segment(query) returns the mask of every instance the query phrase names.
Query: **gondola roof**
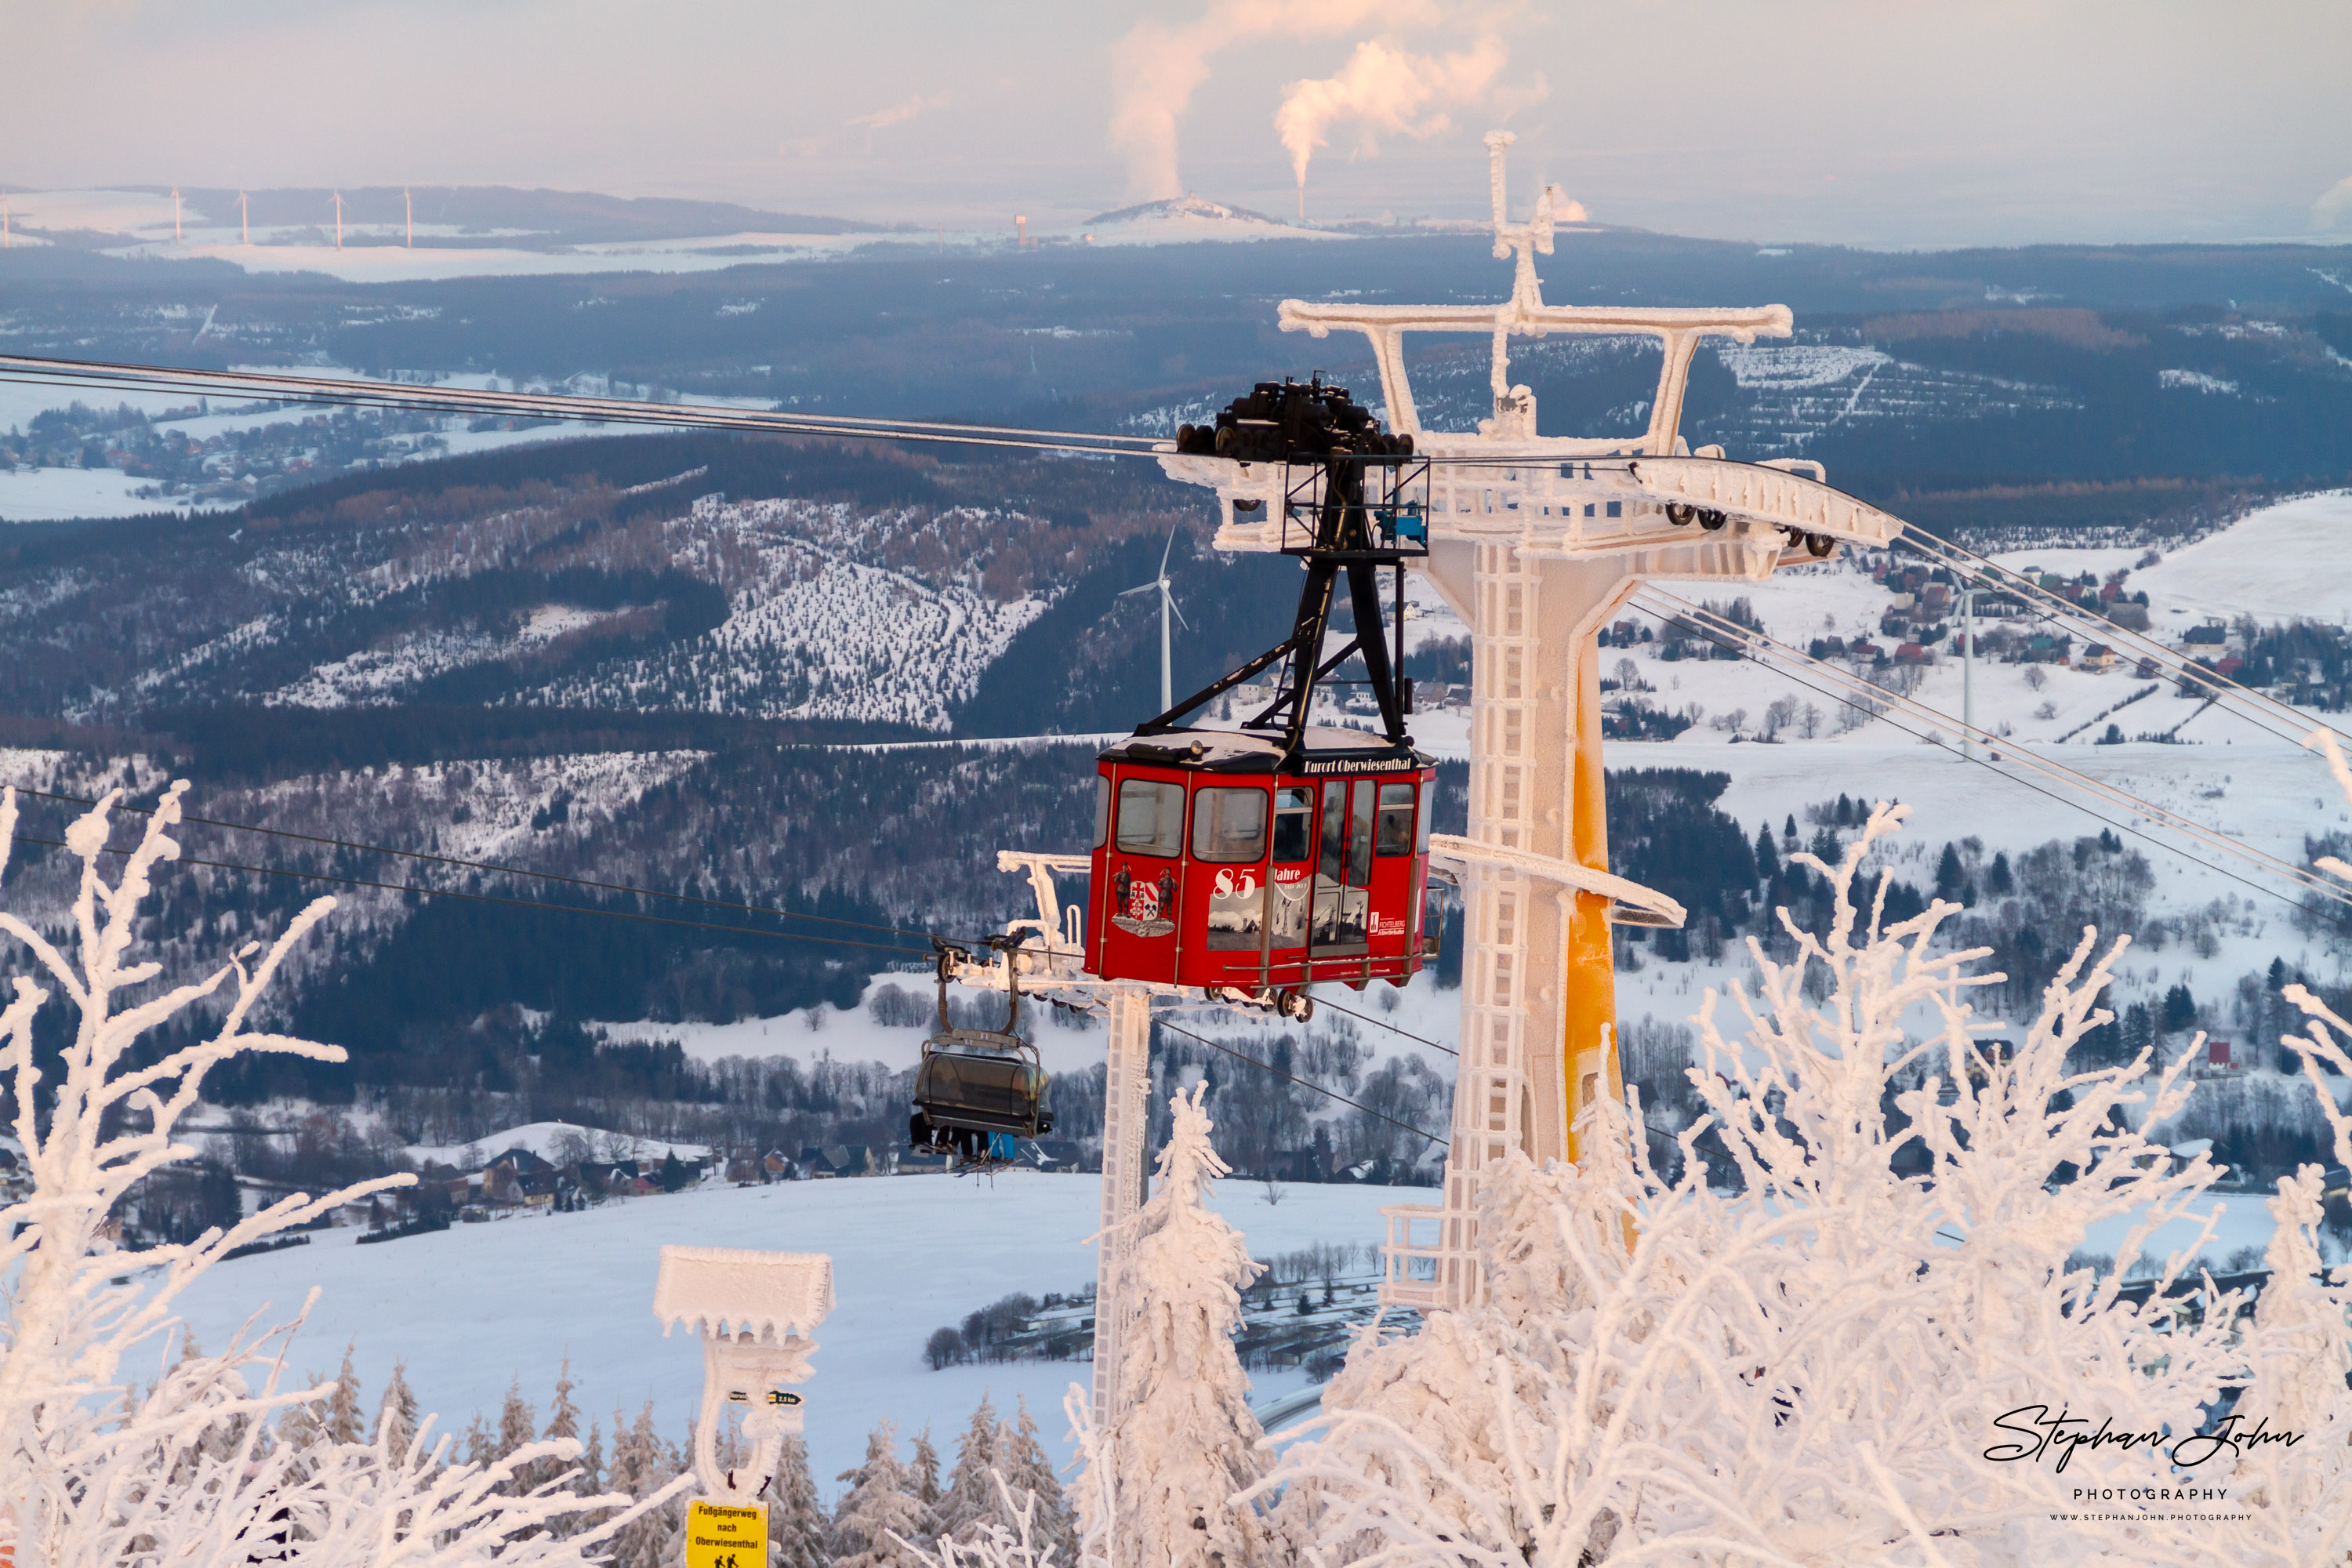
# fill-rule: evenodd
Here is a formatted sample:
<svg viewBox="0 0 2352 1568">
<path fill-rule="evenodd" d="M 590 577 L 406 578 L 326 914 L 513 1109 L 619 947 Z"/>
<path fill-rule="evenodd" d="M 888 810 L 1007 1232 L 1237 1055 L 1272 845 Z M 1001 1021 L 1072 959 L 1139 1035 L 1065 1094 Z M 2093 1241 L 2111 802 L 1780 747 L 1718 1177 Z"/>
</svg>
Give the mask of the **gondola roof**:
<svg viewBox="0 0 2352 1568">
<path fill-rule="evenodd" d="M 1106 762 L 1238 773 L 1286 773 L 1314 775 L 1428 767 L 1434 760 L 1409 744 L 1392 745 L 1383 736 L 1365 731 L 1330 726 L 1311 726 L 1305 730 L 1296 754 L 1287 752 L 1282 734 L 1202 728 L 1135 734 L 1105 749 L 1098 757 Z"/>
</svg>

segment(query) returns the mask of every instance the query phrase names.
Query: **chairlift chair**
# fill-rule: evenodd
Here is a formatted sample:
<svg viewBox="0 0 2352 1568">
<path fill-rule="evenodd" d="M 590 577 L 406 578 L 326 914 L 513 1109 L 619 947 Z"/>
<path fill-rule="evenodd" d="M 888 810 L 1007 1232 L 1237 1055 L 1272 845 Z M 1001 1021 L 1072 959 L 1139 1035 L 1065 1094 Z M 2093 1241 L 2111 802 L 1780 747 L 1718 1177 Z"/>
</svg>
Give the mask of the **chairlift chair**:
<svg viewBox="0 0 2352 1568">
<path fill-rule="evenodd" d="M 965 1165 L 998 1165 L 1015 1158 L 1017 1140 L 1034 1139 L 1052 1131 L 1053 1117 L 1045 1107 L 1048 1080 L 1035 1047 L 1016 1034 L 1021 1013 L 1017 970 L 1009 964 L 1008 1016 L 1002 1030 L 961 1028 L 950 1023 L 947 1004 L 948 952 L 940 952 L 938 984 L 939 1029 L 924 1042 L 912 1095 L 915 1108 L 909 1121 L 910 1142 L 915 1148 L 950 1152 Z"/>
</svg>

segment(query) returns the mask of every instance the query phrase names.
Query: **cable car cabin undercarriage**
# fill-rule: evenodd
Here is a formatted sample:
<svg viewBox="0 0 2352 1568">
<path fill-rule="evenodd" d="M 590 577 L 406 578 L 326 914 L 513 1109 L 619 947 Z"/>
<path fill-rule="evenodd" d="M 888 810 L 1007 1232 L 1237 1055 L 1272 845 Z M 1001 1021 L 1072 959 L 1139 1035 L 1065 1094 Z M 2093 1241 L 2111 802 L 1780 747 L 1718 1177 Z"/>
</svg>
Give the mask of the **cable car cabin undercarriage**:
<svg viewBox="0 0 2352 1568">
<path fill-rule="evenodd" d="M 942 952 L 939 973 L 939 1029 L 924 1042 L 915 1081 L 908 1137 L 913 1148 L 951 1152 L 961 1169 L 995 1169 L 1013 1162 L 1019 1141 L 1049 1134 L 1055 1122 L 1045 1103 L 1048 1082 L 1035 1046 L 1019 1037 L 1020 994 L 1016 978 L 1008 994 L 1009 1014 L 1002 1030 L 961 1028 L 951 1024 L 946 998 L 949 955 Z"/>
<path fill-rule="evenodd" d="M 1320 384 L 1263 383 L 1205 426 L 1180 430 L 1179 449 L 1286 466 L 1284 552 L 1299 558 L 1307 575 L 1291 634 L 1281 643 L 1138 728 L 1134 735 L 1099 753 L 1087 939 L 1087 969 L 1101 977 L 1192 986 L 1307 1016 L 1303 987 L 1319 981 L 1405 983 L 1434 952 L 1423 918 L 1435 769 L 1406 734 L 1411 684 L 1402 677 L 1404 562 L 1426 554 L 1427 462 L 1413 460 L 1410 437 L 1390 437 L 1346 392 Z M 1353 658 L 1382 729 L 1378 732 L 1310 723 L 1316 690 Z M 1273 677 L 1272 697 L 1233 729 L 1184 727 L 1185 716 L 1251 687 L 1262 673 Z M 1343 579 L 1353 635 L 1327 653 Z M 1394 572 L 1394 627 L 1384 626 L 1378 574 Z"/>
</svg>

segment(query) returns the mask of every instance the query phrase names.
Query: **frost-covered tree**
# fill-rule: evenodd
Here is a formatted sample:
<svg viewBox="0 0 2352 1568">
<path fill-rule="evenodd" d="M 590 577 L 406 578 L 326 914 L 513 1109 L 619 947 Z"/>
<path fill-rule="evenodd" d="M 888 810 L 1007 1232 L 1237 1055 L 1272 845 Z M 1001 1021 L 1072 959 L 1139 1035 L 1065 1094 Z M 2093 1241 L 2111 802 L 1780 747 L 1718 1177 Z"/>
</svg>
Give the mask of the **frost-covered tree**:
<svg viewBox="0 0 2352 1568">
<path fill-rule="evenodd" d="M 603 1481 L 604 1461 L 604 1447 L 600 1425 L 592 1420 L 583 1450 L 575 1467 L 578 1472 L 575 1489 L 584 1490 L 602 1489 Z"/>
<path fill-rule="evenodd" d="M 2343 1368 L 2352 1364 L 2345 1286 L 2319 1276 L 2310 1173 L 2281 1184 L 2271 1285 L 2252 1324 L 2232 1327 L 2241 1300 L 2208 1292 L 2201 1323 L 2177 1321 L 2164 1293 L 2211 1235 L 2211 1219 L 2163 1263 L 2150 1306 L 2118 1294 L 2142 1244 L 2205 1194 L 2216 1172 L 2201 1158 L 2183 1169 L 2134 1129 L 2173 1115 L 2189 1094 L 2179 1068 L 2158 1073 L 2149 1059 L 2072 1071 L 2068 1049 L 2108 1017 L 2095 1004 L 2126 942 L 2099 952 L 2086 931 L 2012 1054 L 1985 1052 L 1968 992 L 2001 979 L 1972 970 L 1982 952 L 1938 950 L 1948 902 L 1891 926 L 1851 900 L 1865 855 L 1905 815 L 1882 805 L 1828 877 L 1837 913 L 1826 937 L 1787 926 L 1797 957 L 1777 965 L 1758 951 L 1759 994 L 1708 994 L 1696 1017 L 1706 1060 L 1689 1075 L 1705 1116 L 1683 1134 L 1682 1178 L 1660 1176 L 1626 1107 L 1604 1102 L 1588 1112 L 1583 1168 L 1504 1161 L 1481 1194 L 1487 1299 L 1465 1311 L 1433 1314 L 1413 1340 L 1361 1342 L 1327 1393 L 1320 1433 L 1291 1445 L 1262 1485 L 1290 1548 L 1307 1562 L 1562 1568 L 1586 1563 L 1949 1564 L 2210 1563 L 2213 1527 L 2157 1509 L 2082 1516 L 2074 1488 L 2180 1488 L 2179 1439 L 2208 1430 L 2226 1389 L 2242 1389 L 2240 1432 L 2262 1415 L 2306 1435 L 2294 1447 L 2200 1447 L 2193 1483 L 2263 1500 L 2259 1527 L 2230 1535 L 2231 1561 L 2298 1568 L 2339 1561 L 2352 1542 Z M 2063 1415 L 2093 1430 L 2165 1434 L 2163 1444 L 2071 1449 L 2065 1474 L 2032 1448 L 2035 1419 Z M 2072 1264 L 2089 1226 L 2124 1226 L 2114 1271 Z M 1926 1177 L 1898 1173 L 1894 1151 L 1916 1137 L 1930 1159 Z M 1712 1133 L 1735 1179 L 1713 1187 L 1698 1143 Z"/>
<path fill-rule="evenodd" d="M 992 1475 L 997 1466 L 1000 1423 L 992 1405 L 984 1392 L 959 1441 L 957 1461 L 942 1495 L 935 1505 L 929 1528 L 933 1534 L 964 1537 L 993 1512 L 999 1493 Z"/>
<path fill-rule="evenodd" d="M 908 1470 L 897 1455 L 893 1427 L 886 1419 L 872 1431 L 864 1464 L 838 1478 L 851 1484 L 835 1514 L 831 1544 L 834 1568 L 912 1568 L 919 1560 L 918 1549 L 907 1544 L 920 1538 L 929 1520 L 909 1487 Z"/>
<path fill-rule="evenodd" d="M 990 1521 L 965 1538 L 942 1538 L 929 1551 L 908 1542 L 910 1568 L 1070 1568 L 1074 1562 L 1045 1538 L 1036 1516 L 1039 1505 L 1034 1496 L 1016 1497 L 1001 1475 L 996 1479 L 1004 1521 Z"/>
<path fill-rule="evenodd" d="M 26 1184 L 0 1211 L 0 1544 L 21 1568 L 110 1568 L 129 1562 L 217 1563 L 282 1560 L 331 1568 L 449 1568 L 497 1557 L 508 1568 L 579 1562 L 603 1543 L 597 1531 L 561 1543 L 546 1531 L 558 1518 L 619 1500 L 548 1490 L 525 1498 L 504 1494 L 511 1468 L 450 1465 L 445 1442 L 336 1442 L 320 1429 L 336 1388 L 282 1391 L 277 1382 L 308 1304 L 287 1323 L 238 1334 L 220 1355 L 202 1355 L 192 1340 L 144 1392 L 130 1374 L 134 1357 L 163 1354 L 180 1328 L 176 1300 L 228 1251 L 410 1180 L 395 1176 L 315 1197 L 297 1194 L 189 1240 L 144 1251 L 132 1276 L 105 1230 L 115 1207 L 145 1177 L 196 1156 L 175 1134 L 214 1067 L 253 1052 L 340 1062 L 340 1048 L 248 1028 L 250 1017 L 290 948 L 333 907 L 327 899 L 309 906 L 266 952 L 250 943 L 205 978 L 158 990 L 159 964 L 132 959 L 157 869 L 175 859 L 184 784 L 167 790 L 127 853 L 106 848 L 120 791 L 110 792 L 65 834 L 79 881 L 62 940 L 53 940 L 12 913 L 0 912 L 0 931 L 25 951 L 0 1016 L 0 1068 Z M 47 1079 L 34 1037 L 34 1017 L 55 994 L 71 1010 L 72 1026 Z M 0 791 L 0 871 L 15 838 L 16 799 Z M 122 855 L 120 876 L 110 882 L 100 864 L 111 853 Z M 535 1461 L 563 1450 L 536 1446 L 520 1458 Z"/>
<path fill-rule="evenodd" d="M 1265 1461 L 1255 1447 L 1264 1436 L 1245 1400 L 1249 1384 L 1233 1343 L 1241 1318 L 1241 1291 L 1260 1274 L 1241 1235 L 1207 1206 L 1213 1182 L 1228 1171 L 1212 1145 L 1202 1085 L 1171 1098 L 1171 1132 L 1160 1155 L 1153 1194 L 1132 1221 L 1134 1238 L 1121 1267 L 1118 1300 L 1133 1304 L 1131 1319 L 1122 1326 L 1118 1417 L 1108 1429 L 1079 1428 L 1084 1470 L 1076 1489 L 1086 1556 L 1099 1559 L 1107 1535 L 1116 1531 L 1120 1559 L 1171 1568 L 1237 1568 L 1262 1561 L 1268 1541 L 1257 1515 L 1234 1500 L 1262 1477 Z"/>
<path fill-rule="evenodd" d="M 1055 1469 L 1040 1439 L 1038 1430 L 1023 1397 L 1017 1400 L 1017 1421 L 999 1427 L 998 1448 L 1002 1458 L 1003 1486 L 1001 1492 L 1007 1500 L 1001 1508 L 1018 1502 L 1025 1509 L 1034 1502 L 1033 1531 L 1038 1549 L 1051 1551 L 1060 1563 L 1074 1564 L 1076 1561 L 1076 1526 Z M 1001 1515 L 1000 1521 L 1018 1535 L 1010 1515 Z"/>
<path fill-rule="evenodd" d="M 499 1458 L 505 1458 L 535 1440 L 537 1419 L 530 1404 L 522 1396 L 518 1372 L 513 1377 L 502 1401 L 497 1429 L 491 1439 L 491 1452 Z M 539 1479 L 530 1468 L 518 1472 L 516 1482 L 519 1489 L 529 1490 Z"/>
<path fill-rule="evenodd" d="M 360 1407 L 359 1383 L 353 1364 L 354 1344 L 347 1343 L 345 1353 L 322 1417 L 321 1431 L 326 1439 L 338 1444 L 356 1445 L 366 1441 L 367 1430 Z"/>
<path fill-rule="evenodd" d="M 829 1528 L 810 1468 L 804 1439 L 798 1435 L 787 1436 L 781 1447 L 777 1474 L 771 1479 L 771 1568 L 825 1568 L 831 1560 L 827 1547 Z"/>
<path fill-rule="evenodd" d="M 928 1423 L 917 1436 L 913 1447 L 913 1458 L 909 1467 L 909 1484 L 927 1519 L 926 1531 L 936 1534 L 939 1528 L 939 1516 L 944 1499 L 939 1473 L 939 1456 Z"/>
<path fill-rule="evenodd" d="M 635 1515 L 612 1534 L 612 1568 L 660 1568 L 672 1552 L 683 1521 L 684 1502 L 675 1495 L 688 1468 L 682 1452 L 658 1436 L 651 1400 L 647 1400 L 633 1423 L 625 1423 L 617 1411 L 607 1488 L 614 1493 L 623 1494 L 641 1505 Z"/>
<path fill-rule="evenodd" d="M 570 1377 L 568 1353 L 562 1363 L 547 1420 L 540 1435 L 541 1441 L 577 1443 L 580 1436 L 580 1410 L 572 1396 L 575 1385 Z M 551 1479 L 562 1467 L 538 1466 L 527 1472 L 526 1479 L 532 1488 Z M 509 1397 L 509 1406 L 520 1400 L 519 1379 Z M 521 1417 L 527 1422 L 530 1413 L 528 1405 L 522 1405 Z M 583 1464 L 583 1484 L 589 1484 L 584 1478 L 590 1473 Z M 529 1441 L 527 1431 L 519 1441 Z"/>
</svg>

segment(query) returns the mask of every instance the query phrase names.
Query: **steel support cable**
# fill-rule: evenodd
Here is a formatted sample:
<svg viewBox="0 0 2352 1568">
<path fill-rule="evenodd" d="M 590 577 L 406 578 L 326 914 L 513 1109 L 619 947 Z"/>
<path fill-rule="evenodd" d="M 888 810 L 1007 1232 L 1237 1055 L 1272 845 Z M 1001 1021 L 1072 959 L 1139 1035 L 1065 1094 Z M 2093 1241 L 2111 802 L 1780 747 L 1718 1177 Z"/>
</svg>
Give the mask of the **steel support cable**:
<svg viewBox="0 0 2352 1568">
<path fill-rule="evenodd" d="M 2096 629 L 2101 637 L 2134 647 L 2181 677 L 2209 689 L 2218 700 L 2236 700 L 2255 710 L 2239 715 L 2276 737 L 2302 744 L 2315 727 L 2335 733 L 2344 743 L 2352 744 L 2352 735 L 2198 663 L 2147 635 L 2112 623 L 1981 554 L 1945 541 L 1906 534 L 1904 542 L 1938 564 L 2029 595 L 2080 626 Z M 2281 719 L 2293 729 L 2284 731 L 2274 726 Z M 2272 715 L 2274 723 L 2264 723 L 2259 714 Z"/>
<path fill-rule="evenodd" d="M 1274 1076 L 1310 1090 L 1442 1147 L 1450 1147 L 1449 1141 L 1387 1115 L 1311 1081 L 1284 1071 L 1266 1062 L 1162 1019 L 1153 1019 L 1154 1025 L 1255 1067 Z"/>
<path fill-rule="evenodd" d="M 1317 998 L 1317 1005 L 1375 1026 L 1420 1045 L 1458 1057 L 1458 1049 L 1414 1034 L 1397 1026 L 1340 1005 L 1328 998 Z"/>
<path fill-rule="evenodd" d="M 1902 708 L 1916 719 L 1950 723 L 1990 747 L 2004 746 L 2019 764 L 2090 794 L 2142 818 L 2193 837 L 2218 849 L 2350 904 L 2352 894 L 2324 877 L 2248 846 L 2116 786 L 2050 760 L 1979 727 L 1969 725 L 1917 701 L 1840 671 L 1803 652 L 1660 590 L 1644 589 L 1675 606 L 1679 616 L 1711 623 L 1722 636 L 1770 647 L 1787 658 L 1816 665 L 1840 682 L 1879 701 Z"/>
<path fill-rule="evenodd" d="M 2004 772 L 1983 757 L 1971 756 L 1937 732 L 1917 731 L 1882 716 L 1880 721 L 1903 733 L 1943 748 L 1960 759 L 1991 770 L 1995 775 L 2085 816 L 2163 852 L 2185 858 L 2242 886 L 2299 910 L 2305 906 L 2275 889 L 2196 857 L 2124 821 L 2105 816 L 2085 805 L 2018 774 Z M 1699 628 L 1706 640 L 1770 668 L 1762 656 L 1751 648 Z M 1783 668 L 1781 677 L 1843 705 L 1849 700 Z M 1645 605 L 1634 604 L 1634 608 L 1666 626 L 1681 617 Z M 1892 695 L 1874 687 L 1869 688 L 1874 700 Z M 1802 662 L 1828 668 L 1822 662 L 1801 655 Z"/>
<path fill-rule="evenodd" d="M 230 397 L 304 406 L 401 409 L 419 413 L 485 415 L 573 422 L 982 445 L 1041 450 L 1081 449 L 1118 456 L 1159 457 L 1165 437 L 918 420 L 896 420 L 535 393 L 512 393 L 343 378 L 201 370 L 0 354 L 0 384 Z M 1467 469 L 1575 467 L 1592 472 L 1629 472 L 1640 458 L 1563 459 L 1555 455 L 1416 454 L 1405 460 Z"/>
<path fill-rule="evenodd" d="M 2240 711 L 2239 716 L 2273 736 L 2300 743 L 2309 736 L 2312 727 L 2333 729 L 2323 720 L 2314 719 L 2167 647 L 2155 638 L 2107 620 L 1986 557 L 1948 542 L 1923 537 L 1906 540 L 1914 549 L 1948 569 L 2012 590 L 2043 604 L 2048 611 L 2099 636 L 2136 648 L 2177 675 L 2207 689 L 2217 702 L 2239 699 L 2255 712 Z M 2283 730 L 2263 721 L 2264 712 L 2283 718 L 2293 728 Z M 2338 739 L 2352 742 L 2352 736 L 2337 731 Z"/>
<path fill-rule="evenodd" d="M 2312 727 L 2333 729 L 2323 721 L 2305 716 L 2150 638 L 2104 618 L 1991 562 L 1981 572 L 1927 543 L 1913 541 L 1913 547 L 1930 560 L 1973 581 L 1990 583 L 1995 591 L 2015 591 L 2041 603 L 2044 622 L 2057 620 L 2136 650 L 2181 681 L 2201 688 L 2211 703 L 2231 702 L 2232 715 L 2273 737 L 2301 744 L 2312 732 Z M 2283 729 L 2268 719 L 2271 712 L 2285 715 L 2292 727 Z"/>
<path fill-rule="evenodd" d="M 611 412 L 562 416 L 520 409 L 502 410 L 413 403 L 384 403 L 363 396 L 323 395 L 273 399 L 298 406 L 341 406 L 356 408 L 400 408 L 414 412 L 492 414 L 516 417 L 562 419 L 645 427 L 730 431 L 757 434 L 954 444 L 1028 450 L 1087 450 L 1108 456 L 1150 456 L 1148 452 L 1085 446 L 1078 441 L 849 429 L 810 425 L 791 417 L 742 410 L 721 410 L 678 405 L 679 413 L 658 413 L 659 405 L 642 405 L 647 412 Z M 38 384 L 89 389 L 95 386 L 124 391 L 126 384 L 59 381 L 9 376 L 0 369 L 0 384 Z M 133 390 L 194 391 L 198 388 L 130 388 Z"/>
<path fill-rule="evenodd" d="M 436 412 L 475 412 L 593 422 L 614 419 L 709 416 L 751 421 L 756 427 L 783 427 L 799 434 L 861 435 L 909 439 L 1011 436 L 1024 444 L 1148 451 L 1156 437 L 922 420 L 786 413 L 563 394 L 506 392 L 356 379 L 252 372 L 218 372 L 104 362 L 68 361 L 0 354 L 0 378 L 34 382 L 40 376 L 68 376 L 67 384 L 240 396 L 268 401 L 363 401 L 367 405 L 419 407 Z"/>
<path fill-rule="evenodd" d="M 189 825 L 253 834 L 476 871 L 538 880 L 596 890 L 684 902 L 729 910 L 938 941 L 935 932 L 711 899 L 699 896 L 577 878 L 521 868 L 432 854 L 183 814 L 181 821 Z M 89 807 L 98 802 L 14 784 L 18 795 Z M 113 809 L 127 815 L 146 816 L 153 810 L 119 802 Z"/>
<path fill-rule="evenodd" d="M 1152 454 L 1118 449 L 1081 447 L 1066 441 L 831 429 L 787 423 L 751 412 L 734 416 L 688 417 L 601 414 L 578 416 L 586 423 L 667 429 L 687 429 L 764 435 L 849 438 L 971 446 L 1034 451 L 1092 450 L 1111 457 L 1148 456 Z M 394 406 L 360 399 L 319 397 L 299 400 L 297 405 L 369 407 Z M 19 382 L 16 384 L 48 384 L 89 388 L 89 383 Z M 481 414 L 479 409 L 447 409 L 441 412 Z M 517 412 L 517 417 L 558 417 Z M 0 373 L 0 385 L 12 384 L 5 373 Z"/>
</svg>

